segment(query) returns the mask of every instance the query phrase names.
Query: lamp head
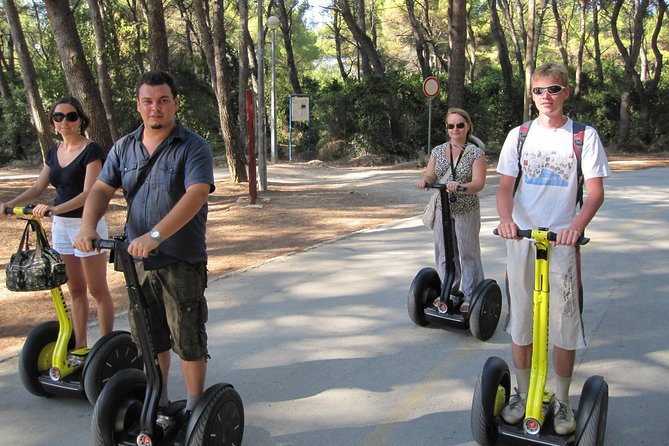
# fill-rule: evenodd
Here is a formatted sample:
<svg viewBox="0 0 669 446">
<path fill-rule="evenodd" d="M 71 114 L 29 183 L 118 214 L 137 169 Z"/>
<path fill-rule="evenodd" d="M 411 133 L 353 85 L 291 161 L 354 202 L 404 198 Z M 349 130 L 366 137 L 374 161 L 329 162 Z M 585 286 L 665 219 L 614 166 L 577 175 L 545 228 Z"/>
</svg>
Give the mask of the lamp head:
<svg viewBox="0 0 669 446">
<path fill-rule="evenodd" d="M 278 17 L 274 16 L 270 16 L 267 20 L 267 24 L 269 28 L 273 31 L 274 31 L 279 28 L 280 24 L 280 21 Z"/>
</svg>

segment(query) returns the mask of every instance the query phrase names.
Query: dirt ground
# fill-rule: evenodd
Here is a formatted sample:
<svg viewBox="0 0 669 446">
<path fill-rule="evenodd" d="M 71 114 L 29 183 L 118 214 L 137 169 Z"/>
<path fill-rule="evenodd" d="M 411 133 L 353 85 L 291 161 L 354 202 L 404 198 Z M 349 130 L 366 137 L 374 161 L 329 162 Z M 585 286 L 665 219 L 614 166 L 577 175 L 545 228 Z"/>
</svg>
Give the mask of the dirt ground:
<svg viewBox="0 0 669 446">
<path fill-rule="evenodd" d="M 306 185 L 284 183 L 274 184 L 270 180 L 267 192 L 259 192 L 259 202 L 263 207 L 248 207 L 248 184 L 233 184 L 229 182 L 216 182 L 216 190 L 210 198 L 207 238 L 210 279 L 233 271 L 247 268 L 275 257 L 304 250 L 314 245 L 360 230 L 375 227 L 394 220 L 419 215 L 425 203 L 405 203 L 392 193 L 360 193 L 345 183 L 321 187 L 309 181 Z M 56 319 L 49 293 L 42 292 L 13 293 L 6 290 L 4 272 L 0 277 L 0 360 L 18 352 L 26 335 L 33 327 L 43 322 Z M 661 166 L 669 168 L 669 152 L 649 155 L 621 154 L 610 156 L 609 160 L 613 170 L 630 170 Z M 16 249 L 25 223 L 14 218 L 0 221 L 0 270 L 4 270 L 7 262 Z M 117 234 L 121 232 L 125 216 L 125 204 L 118 193 L 111 204 L 106 218 L 110 228 L 110 234 Z M 122 275 L 113 271 L 110 265 L 108 277 L 117 312 L 126 311 L 127 304 Z M 0 180 L 0 202 L 10 199 L 32 184 L 32 179 L 18 180 Z M 327 169 L 327 167 L 300 164 L 293 167 L 305 169 Z M 49 189 L 41 202 L 50 202 L 54 196 L 54 189 Z M 91 301 L 91 321 L 96 317 L 95 303 Z M 45 218 L 44 225 L 50 235 L 50 220 Z M 367 170 L 371 168 L 349 168 L 344 171 Z M 423 169 L 411 169 L 418 176 Z"/>
</svg>

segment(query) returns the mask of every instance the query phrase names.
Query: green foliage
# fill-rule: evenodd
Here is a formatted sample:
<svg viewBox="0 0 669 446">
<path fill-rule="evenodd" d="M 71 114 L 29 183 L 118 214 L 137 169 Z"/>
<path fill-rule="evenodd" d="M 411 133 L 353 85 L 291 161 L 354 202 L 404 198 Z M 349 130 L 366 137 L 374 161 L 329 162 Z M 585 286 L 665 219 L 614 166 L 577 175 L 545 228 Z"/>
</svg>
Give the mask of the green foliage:
<svg viewBox="0 0 669 446">
<path fill-rule="evenodd" d="M 427 117 L 427 101 L 422 92 L 422 83 L 418 75 L 406 76 L 398 72 L 388 74 L 387 78 L 372 77 L 361 79 L 350 79 L 345 82 L 338 80 L 332 80 L 325 83 L 314 99 L 314 124 L 318 130 L 319 139 L 325 139 L 325 147 L 329 141 L 346 141 L 350 156 L 375 155 L 385 159 L 412 158 L 421 150 L 425 150 Z M 399 111 L 399 139 L 392 139 L 391 114 L 390 98 Z M 442 121 L 443 114 L 437 106 L 433 113 L 434 121 Z"/>
<path fill-rule="evenodd" d="M 521 124 L 522 118 L 522 86 L 518 82 L 511 94 L 511 102 L 505 91 L 500 67 L 486 66 L 480 72 L 474 84 L 466 86 L 465 108 L 470 114 L 474 127 L 474 134 L 480 138 L 486 145 L 486 151 L 490 153 L 496 153 L 500 151 L 507 134 L 512 128 Z"/>
</svg>

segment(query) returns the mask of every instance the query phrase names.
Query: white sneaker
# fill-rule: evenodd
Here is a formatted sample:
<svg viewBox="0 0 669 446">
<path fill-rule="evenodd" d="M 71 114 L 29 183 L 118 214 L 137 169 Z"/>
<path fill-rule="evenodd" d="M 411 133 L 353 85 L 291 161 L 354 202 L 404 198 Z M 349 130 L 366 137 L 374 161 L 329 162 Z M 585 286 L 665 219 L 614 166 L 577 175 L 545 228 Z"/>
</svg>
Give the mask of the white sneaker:
<svg viewBox="0 0 669 446">
<path fill-rule="evenodd" d="M 575 431 L 576 425 L 575 419 L 569 401 L 563 402 L 556 399 L 554 409 L 554 429 L 557 434 L 562 435 L 573 433 Z"/>
<path fill-rule="evenodd" d="M 511 396 L 509 402 L 502 410 L 502 417 L 506 423 L 511 424 L 516 424 L 523 420 L 525 415 L 526 401 L 526 397 L 525 397 L 519 393 L 518 388 L 514 388 L 515 394 Z"/>
</svg>

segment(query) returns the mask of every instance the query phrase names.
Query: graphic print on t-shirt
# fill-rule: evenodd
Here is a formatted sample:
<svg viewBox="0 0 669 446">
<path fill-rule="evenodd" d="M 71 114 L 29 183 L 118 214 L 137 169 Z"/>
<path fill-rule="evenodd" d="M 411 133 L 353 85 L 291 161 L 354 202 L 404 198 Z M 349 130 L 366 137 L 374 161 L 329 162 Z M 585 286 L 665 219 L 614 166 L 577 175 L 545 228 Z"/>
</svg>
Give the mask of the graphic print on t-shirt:
<svg viewBox="0 0 669 446">
<path fill-rule="evenodd" d="M 523 176 L 525 183 L 532 185 L 566 187 L 569 185 L 569 175 L 575 163 L 574 154 L 572 153 L 566 158 L 556 151 L 550 152 L 539 151 L 535 153 L 526 152 L 522 154 L 523 158 Z"/>
</svg>

